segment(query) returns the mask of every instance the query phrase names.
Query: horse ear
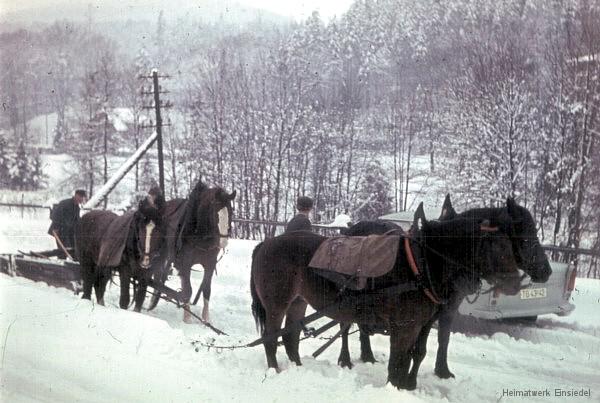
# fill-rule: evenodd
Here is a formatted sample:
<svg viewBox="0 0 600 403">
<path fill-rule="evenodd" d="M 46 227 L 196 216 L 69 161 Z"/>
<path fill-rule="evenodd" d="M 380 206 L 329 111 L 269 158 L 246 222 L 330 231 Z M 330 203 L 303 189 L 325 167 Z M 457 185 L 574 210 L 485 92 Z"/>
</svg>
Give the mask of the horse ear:
<svg viewBox="0 0 600 403">
<path fill-rule="evenodd" d="M 421 202 L 418 207 L 416 211 L 415 211 L 413 223 L 410 230 L 411 232 L 415 232 L 422 228 L 423 225 L 427 223 L 427 221 L 425 215 L 423 206 L 423 202 Z"/>
<path fill-rule="evenodd" d="M 517 212 L 517 204 L 513 198 L 512 197 L 508 197 L 506 201 L 506 204 L 508 212 L 511 217 L 514 217 Z"/>
<path fill-rule="evenodd" d="M 194 188 L 191 193 L 195 193 L 198 194 L 209 187 L 202 182 L 202 179 L 200 178 Z"/>
<path fill-rule="evenodd" d="M 457 214 L 452 205 L 450 197 L 450 194 L 447 194 L 444 201 L 439 219 L 440 220 L 446 220 L 453 219 Z"/>
</svg>

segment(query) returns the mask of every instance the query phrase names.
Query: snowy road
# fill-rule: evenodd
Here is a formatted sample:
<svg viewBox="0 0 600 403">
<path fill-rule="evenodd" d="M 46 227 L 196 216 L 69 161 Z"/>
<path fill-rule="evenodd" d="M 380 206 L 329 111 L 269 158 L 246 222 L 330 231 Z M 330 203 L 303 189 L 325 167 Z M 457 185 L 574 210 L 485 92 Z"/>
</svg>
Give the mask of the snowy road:
<svg viewBox="0 0 600 403">
<path fill-rule="evenodd" d="M 249 342 L 257 337 L 250 309 L 250 296 L 248 287 L 250 255 L 254 242 L 233 240 L 220 265 L 213 286 L 211 312 L 213 324 L 227 332 L 230 336 L 217 336 L 204 326 L 182 324 L 180 311 L 171 304 L 161 303 L 154 312 L 142 314 L 117 309 L 118 287 L 112 284 L 106 308 L 82 300 L 67 291 L 24 279 L 0 275 L 0 338 L 2 342 L 1 401 L 70 401 L 277 402 L 313 402 L 450 401 L 455 402 L 508 401 L 600 401 L 600 323 L 598 319 L 600 303 L 600 281 L 578 279 L 573 298 L 577 308 L 570 317 L 541 316 L 537 326 L 492 324 L 476 335 L 454 334 L 449 348 L 449 362 L 456 379 L 440 380 L 433 373 L 437 335 L 434 328 L 428 343 L 429 353 L 422 366 L 416 392 L 399 391 L 386 384 L 388 341 L 383 335 L 372 338 L 377 364 L 363 364 L 358 361 L 359 349 L 356 334 L 351 341 L 351 355 L 356 365 L 351 371 L 336 366 L 339 341 L 316 360 L 310 356 L 324 341 L 310 339 L 301 344 L 302 368 L 290 364 L 281 347 L 277 356 L 285 371 L 279 374 L 267 370 L 263 348 L 224 350 L 194 348 L 193 341 L 231 345 Z M 27 249 L 45 247 L 44 240 L 29 236 L 35 225 L 0 232 L 0 252 L 8 252 L 17 247 Z M 590 391 L 591 397 L 555 397 L 555 388 Z M 547 390 L 551 397 L 509 397 L 510 391 Z M 201 273 L 195 273 L 194 286 L 199 286 Z M 176 277 L 170 284 L 178 288 Z M 19 238 L 20 230 L 28 237 Z"/>
</svg>

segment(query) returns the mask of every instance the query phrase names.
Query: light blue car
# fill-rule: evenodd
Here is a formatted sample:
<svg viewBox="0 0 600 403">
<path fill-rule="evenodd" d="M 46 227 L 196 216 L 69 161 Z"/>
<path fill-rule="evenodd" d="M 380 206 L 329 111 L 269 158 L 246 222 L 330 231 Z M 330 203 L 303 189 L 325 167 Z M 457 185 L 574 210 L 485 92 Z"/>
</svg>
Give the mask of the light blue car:
<svg viewBox="0 0 600 403">
<path fill-rule="evenodd" d="M 556 314 L 562 317 L 569 314 L 576 308 L 570 301 L 575 284 L 577 272 L 573 267 L 565 263 L 551 261 L 552 274 L 546 283 L 533 283 L 527 275 L 522 281 L 523 289 L 516 295 L 511 296 L 500 293 L 496 291 L 490 292 L 491 285 L 484 281 L 479 293 L 468 295 L 459 307 L 459 314 L 480 319 L 502 319 L 517 318 L 525 320 L 535 321 L 538 315 L 549 314 Z M 399 212 L 382 216 L 378 219 L 395 222 L 407 231 L 413 221 L 414 213 L 410 212 Z M 431 211 L 427 217 L 437 217 L 438 213 Z"/>
<path fill-rule="evenodd" d="M 546 283 L 532 283 L 527 276 L 523 281 L 523 285 L 528 285 L 517 294 L 512 296 L 494 292 L 488 292 L 491 286 L 483 280 L 483 285 L 479 293 L 468 296 L 459 307 L 460 314 L 482 319 L 492 319 L 519 318 L 534 321 L 538 315 L 554 313 L 563 316 L 570 314 L 576 306 L 569 302 L 575 285 L 576 271 L 566 263 L 555 262 L 551 261 L 552 274 Z"/>
</svg>

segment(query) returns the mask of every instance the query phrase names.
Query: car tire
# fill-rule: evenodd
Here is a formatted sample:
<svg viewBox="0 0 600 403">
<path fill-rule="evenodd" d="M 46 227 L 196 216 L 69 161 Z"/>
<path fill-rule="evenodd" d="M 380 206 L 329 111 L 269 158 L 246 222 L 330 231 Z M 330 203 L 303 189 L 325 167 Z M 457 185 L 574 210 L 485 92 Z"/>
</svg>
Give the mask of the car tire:
<svg viewBox="0 0 600 403">
<path fill-rule="evenodd" d="M 500 322 L 508 324 L 534 324 L 537 320 L 537 314 L 532 316 L 515 317 L 509 318 L 504 318 L 500 319 Z"/>
</svg>

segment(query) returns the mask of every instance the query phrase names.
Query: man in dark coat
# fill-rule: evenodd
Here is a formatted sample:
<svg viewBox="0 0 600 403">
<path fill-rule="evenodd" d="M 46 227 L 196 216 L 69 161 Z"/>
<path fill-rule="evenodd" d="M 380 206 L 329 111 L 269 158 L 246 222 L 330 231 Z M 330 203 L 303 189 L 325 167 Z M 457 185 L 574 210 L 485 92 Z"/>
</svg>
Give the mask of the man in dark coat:
<svg viewBox="0 0 600 403">
<path fill-rule="evenodd" d="M 85 190 L 78 189 L 71 198 L 63 200 L 53 207 L 51 214 L 51 224 L 47 233 L 55 238 L 58 248 L 62 251 L 63 247 L 67 249 L 74 247 L 74 238 L 75 226 L 80 218 L 80 204 L 84 203 L 87 197 Z M 66 257 L 66 254 L 62 253 L 62 258 Z"/>
<path fill-rule="evenodd" d="M 313 201 L 310 197 L 304 196 L 300 196 L 297 200 L 296 207 L 298 212 L 288 223 L 285 230 L 285 233 L 301 230 L 311 230 L 311 222 L 309 218 L 309 215 L 313 207 Z"/>
</svg>

